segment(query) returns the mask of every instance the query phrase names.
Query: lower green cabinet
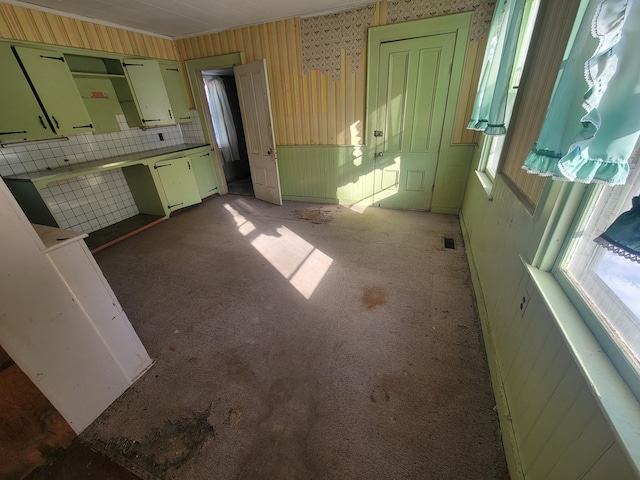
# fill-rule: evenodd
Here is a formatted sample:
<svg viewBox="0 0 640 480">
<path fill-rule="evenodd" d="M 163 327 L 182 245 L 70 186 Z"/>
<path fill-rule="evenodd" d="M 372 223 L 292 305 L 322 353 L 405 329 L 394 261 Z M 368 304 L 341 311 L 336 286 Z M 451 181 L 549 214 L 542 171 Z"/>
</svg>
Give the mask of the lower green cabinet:
<svg viewBox="0 0 640 480">
<path fill-rule="evenodd" d="M 218 193 L 218 184 L 217 177 L 211 155 L 211 151 L 190 156 L 190 158 L 200 196 L 203 199 L 215 193 Z"/>
<path fill-rule="evenodd" d="M 201 202 L 201 198 L 190 158 L 186 157 L 169 160 L 159 161 L 154 164 L 153 168 L 157 171 L 166 199 L 166 209 L 169 213 L 182 208 Z"/>
</svg>

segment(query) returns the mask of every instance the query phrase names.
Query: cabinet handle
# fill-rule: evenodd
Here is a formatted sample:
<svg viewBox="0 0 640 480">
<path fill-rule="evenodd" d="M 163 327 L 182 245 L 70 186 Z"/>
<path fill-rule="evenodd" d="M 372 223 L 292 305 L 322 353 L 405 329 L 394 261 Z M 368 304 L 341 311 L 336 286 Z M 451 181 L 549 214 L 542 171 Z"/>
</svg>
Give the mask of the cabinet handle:
<svg viewBox="0 0 640 480">
<path fill-rule="evenodd" d="M 169 116 L 172 120 L 173 118 L 172 113 L 170 109 L 168 109 Z"/>
<path fill-rule="evenodd" d="M 204 157 L 209 156 L 209 153 L 204 153 L 206 154 L 201 154 L 200 157 Z"/>
<path fill-rule="evenodd" d="M 161 120 L 162 119 L 142 119 L 142 122 L 146 123 L 149 122 L 157 122 Z"/>
<path fill-rule="evenodd" d="M 58 57 L 50 56 L 40 55 L 41 58 L 51 59 L 56 60 L 58 60 L 64 63 L 65 61 L 64 57 Z"/>
<path fill-rule="evenodd" d="M 191 165 L 189 161 L 187 161 L 189 171 L 190 169 L 191 171 Z"/>
<path fill-rule="evenodd" d="M 44 129 L 46 130 L 47 128 L 45 124 L 42 116 L 38 116 L 38 117 L 43 128 Z"/>
<path fill-rule="evenodd" d="M 124 67 L 135 66 L 145 66 L 142 64 L 127 63 L 123 62 L 122 64 Z"/>
<path fill-rule="evenodd" d="M 74 129 L 89 128 L 93 128 L 93 126 L 92 124 L 88 124 L 88 125 L 75 126 L 71 127 Z"/>
<path fill-rule="evenodd" d="M 8 132 L 0 132 L 0 135 L 20 134 L 25 134 L 28 132 L 26 131 L 10 131 Z"/>
<path fill-rule="evenodd" d="M 170 209 L 177 206 L 181 205 L 185 202 L 181 202 L 176 204 L 170 205 L 168 205 L 167 208 Z"/>
<path fill-rule="evenodd" d="M 190 121 L 191 117 L 192 116 L 189 116 L 185 117 L 180 117 L 179 120 L 185 120 L 189 119 Z"/>
<path fill-rule="evenodd" d="M 59 124 L 56 118 L 55 117 L 55 116 L 50 117 L 52 118 L 55 124 L 57 129 L 59 129 Z"/>
<path fill-rule="evenodd" d="M 156 165 L 155 164 L 154 169 L 157 169 L 170 166 L 173 164 L 165 164 L 163 165 Z"/>
<path fill-rule="evenodd" d="M 167 71 L 172 71 L 179 72 L 179 69 L 177 68 L 166 68 Z"/>
</svg>

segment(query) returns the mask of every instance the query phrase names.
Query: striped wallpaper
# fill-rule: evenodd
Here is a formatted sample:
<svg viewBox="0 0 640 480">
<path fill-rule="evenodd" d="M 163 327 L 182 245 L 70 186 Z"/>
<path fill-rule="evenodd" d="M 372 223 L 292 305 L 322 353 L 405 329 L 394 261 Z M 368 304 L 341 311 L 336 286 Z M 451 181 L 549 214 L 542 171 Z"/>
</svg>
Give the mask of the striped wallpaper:
<svg viewBox="0 0 640 480">
<path fill-rule="evenodd" d="M 263 58 L 267 59 L 267 67 L 271 91 L 276 141 L 278 145 L 340 145 L 361 144 L 363 135 L 365 67 L 364 57 L 356 74 L 351 72 L 347 59 L 343 54 L 342 77 L 337 81 L 332 81 L 329 74 L 315 70 L 302 74 L 299 19 L 293 18 L 176 41 L 180 57 L 184 60 L 207 57 L 243 51 L 248 62 Z"/>
<path fill-rule="evenodd" d="M 10 39 L 81 48 L 117 53 L 172 60 L 179 60 L 174 41 L 157 37 L 92 23 L 54 14 L 8 4 L 0 3 L 0 38 Z"/>
<path fill-rule="evenodd" d="M 362 145 L 364 135 L 366 67 L 364 54 L 356 73 L 351 72 L 347 55 L 342 55 L 342 77 L 338 80 L 332 80 L 330 73 L 313 70 L 303 74 L 302 67 L 299 18 L 285 20 L 205 35 L 176 41 L 180 59 L 188 60 L 244 51 L 248 62 L 262 58 L 266 59 L 271 91 L 276 141 L 277 145 Z M 456 144 L 474 143 L 477 139 L 472 132 L 465 129 L 471 114 L 472 99 L 470 93 L 475 91 L 484 45 L 483 41 L 470 44 L 452 142 Z M 386 1 L 378 2 L 371 26 L 382 25 L 386 19 Z"/>
</svg>

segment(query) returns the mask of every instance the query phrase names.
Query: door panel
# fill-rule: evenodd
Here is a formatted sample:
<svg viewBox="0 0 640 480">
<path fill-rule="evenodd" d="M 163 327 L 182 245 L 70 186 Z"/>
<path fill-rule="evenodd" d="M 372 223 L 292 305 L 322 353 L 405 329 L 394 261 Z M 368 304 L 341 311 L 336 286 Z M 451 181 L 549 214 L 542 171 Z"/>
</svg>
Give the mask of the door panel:
<svg viewBox="0 0 640 480">
<path fill-rule="evenodd" d="M 128 58 L 122 62 L 126 76 L 133 92 L 143 125 L 147 126 L 172 125 L 176 123 L 176 119 L 174 118 L 158 60 L 151 60 L 132 58 Z"/>
<path fill-rule="evenodd" d="M 265 59 L 234 67 L 235 76 L 249 160 L 251 175 L 256 198 L 278 205 L 282 204 L 280 184 L 272 122 L 272 117 Z"/>
<path fill-rule="evenodd" d="M 0 103 L 3 109 L 3 113 L 0 117 L 0 143 L 16 140 L 34 140 L 54 137 L 55 133 L 50 129 L 45 115 L 37 101 L 9 44 L 2 43 L 0 47 L 0 65 L 2 65 L 2 75 L 0 75 Z"/>
<path fill-rule="evenodd" d="M 382 136 L 377 137 L 374 188 L 374 204 L 384 207 L 427 210 L 431 207 L 431 198 L 438 158 L 450 78 L 450 66 L 453 60 L 455 33 L 383 43 L 380 48 L 379 85 L 377 95 L 377 112 L 375 129 L 383 132 Z"/>
<path fill-rule="evenodd" d="M 198 189 L 198 185 L 194 176 L 190 160 L 188 157 L 156 162 L 154 168 L 158 173 L 166 198 L 167 203 L 165 206 L 168 212 L 171 212 L 201 202 L 201 197 Z"/>
</svg>

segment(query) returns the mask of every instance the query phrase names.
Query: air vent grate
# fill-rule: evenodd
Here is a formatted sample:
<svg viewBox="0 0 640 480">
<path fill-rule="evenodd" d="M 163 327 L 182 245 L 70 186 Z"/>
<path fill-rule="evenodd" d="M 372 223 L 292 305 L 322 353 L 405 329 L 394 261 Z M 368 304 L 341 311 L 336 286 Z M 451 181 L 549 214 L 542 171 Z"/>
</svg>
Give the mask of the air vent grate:
<svg viewBox="0 0 640 480">
<path fill-rule="evenodd" d="M 444 238 L 444 248 L 447 249 L 455 249 L 455 242 L 453 238 L 445 237 Z"/>
</svg>

